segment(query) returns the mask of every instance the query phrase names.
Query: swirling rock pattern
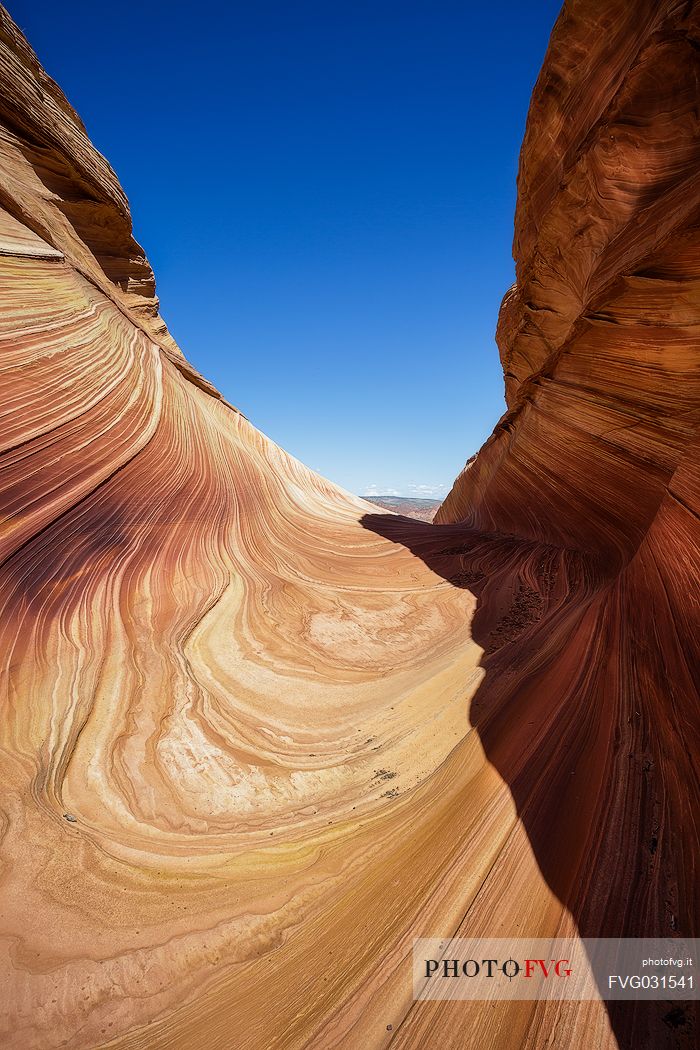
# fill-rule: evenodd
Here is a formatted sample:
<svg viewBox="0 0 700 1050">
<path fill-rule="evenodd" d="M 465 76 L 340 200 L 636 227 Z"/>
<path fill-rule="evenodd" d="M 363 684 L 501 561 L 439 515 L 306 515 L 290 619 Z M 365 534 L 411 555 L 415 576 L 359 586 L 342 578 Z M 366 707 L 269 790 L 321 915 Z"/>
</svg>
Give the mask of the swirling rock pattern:
<svg viewBox="0 0 700 1050">
<path fill-rule="evenodd" d="M 693 1045 L 691 1011 L 669 1023 L 663 1004 L 606 1010 L 602 1003 L 412 1004 L 410 956 L 414 936 L 692 933 L 698 870 L 697 805 L 698 470 L 700 201 L 697 180 L 697 4 L 577 0 L 564 6 L 535 92 L 522 157 L 516 233 L 518 284 L 505 301 L 499 330 L 510 408 L 487 445 L 456 482 L 435 527 L 380 511 L 318 477 L 266 439 L 187 363 L 160 320 L 152 271 L 132 235 L 127 203 L 113 173 L 7 14 L 0 10 L 0 290 L 2 774 L 0 781 L 0 1039 L 9 1048 L 261 1048 L 635 1046 Z"/>
</svg>

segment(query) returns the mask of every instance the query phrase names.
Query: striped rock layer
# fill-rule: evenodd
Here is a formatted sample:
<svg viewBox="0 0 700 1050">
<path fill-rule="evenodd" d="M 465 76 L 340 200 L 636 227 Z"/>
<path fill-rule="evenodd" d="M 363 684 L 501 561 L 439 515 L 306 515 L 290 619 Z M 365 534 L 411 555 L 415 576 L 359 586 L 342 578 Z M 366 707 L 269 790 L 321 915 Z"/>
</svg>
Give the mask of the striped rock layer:
<svg viewBox="0 0 700 1050">
<path fill-rule="evenodd" d="M 522 153 L 515 241 L 517 284 L 506 296 L 498 329 L 509 407 L 485 447 L 460 475 L 434 526 L 383 512 L 316 476 L 264 437 L 188 364 L 159 317 L 153 274 L 132 233 L 127 203 L 118 181 L 8 15 L 0 10 L 0 750 L 0 1044 L 8 1049 L 277 1050 L 348 1048 L 692 1047 L 695 1023 L 690 1005 L 585 1002 L 413 1003 L 410 948 L 416 936 L 675 936 L 695 933 L 698 880 L 698 745 L 700 313 L 700 4 L 674 0 L 570 0 L 563 9 L 535 90 Z"/>
</svg>

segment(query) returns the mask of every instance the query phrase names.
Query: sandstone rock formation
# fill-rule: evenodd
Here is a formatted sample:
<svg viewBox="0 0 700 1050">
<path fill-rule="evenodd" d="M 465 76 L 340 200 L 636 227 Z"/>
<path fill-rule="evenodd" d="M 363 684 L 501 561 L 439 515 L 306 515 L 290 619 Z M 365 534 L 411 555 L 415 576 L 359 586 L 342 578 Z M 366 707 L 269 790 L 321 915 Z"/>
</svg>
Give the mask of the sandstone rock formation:
<svg viewBox="0 0 700 1050">
<path fill-rule="evenodd" d="M 458 479 L 434 526 L 384 513 L 324 481 L 268 441 L 189 366 L 160 320 L 151 269 L 132 235 L 127 203 L 115 177 L 7 14 L 0 12 L 0 368 L 2 431 L 0 810 L 0 1042 L 13 1050 L 96 1047 L 243 1050 L 313 1047 L 691 1047 L 691 1009 L 601 1003 L 412 1003 L 411 940 L 419 935 L 672 935 L 696 930 L 698 697 L 700 185 L 697 180 L 700 4 L 670 1 L 572 0 L 561 14 L 533 99 L 522 156 L 515 244 L 518 284 L 506 298 L 498 330 L 510 405 L 489 442 Z"/>
</svg>

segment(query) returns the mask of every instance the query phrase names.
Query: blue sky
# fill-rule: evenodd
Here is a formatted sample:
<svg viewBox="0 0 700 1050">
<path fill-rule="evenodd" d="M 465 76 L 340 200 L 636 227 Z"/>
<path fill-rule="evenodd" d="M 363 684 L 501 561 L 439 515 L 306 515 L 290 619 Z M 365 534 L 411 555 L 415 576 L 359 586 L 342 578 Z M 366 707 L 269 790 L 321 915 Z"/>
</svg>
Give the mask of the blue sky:
<svg viewBox="0 0 700 1050">
<path fill-rule="evenodd" d="M 88 0 L 6 0 L 11 13 L 85 122 L 95 145 L 107 156 L 129 195 L 136 234 L 155 269 L 163 316 L 189 359 L 265 433 L 319 472 L 355 492 L 442 496 L 468 457 L 482 444 L 504 409 L 502 377 L 494 337 L 498 306 L 513 277 L 511 250 L 517 162 L 529 99 L 560 3 L 504 0 L 498 5 L 440 0 L 220 2 L 103 4 Z"/>
</svg>

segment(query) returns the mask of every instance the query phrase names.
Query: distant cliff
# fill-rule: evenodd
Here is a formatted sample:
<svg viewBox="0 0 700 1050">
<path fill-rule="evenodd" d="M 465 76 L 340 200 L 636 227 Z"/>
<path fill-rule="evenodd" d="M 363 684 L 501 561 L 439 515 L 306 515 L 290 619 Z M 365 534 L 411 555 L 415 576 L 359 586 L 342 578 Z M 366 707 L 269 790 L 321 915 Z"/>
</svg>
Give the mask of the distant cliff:
<svg viewBox="0 0 700 1050">
<path fill-rule="evenodd" d="M 428 522 L 432 521 L 440 505 L 441 500 L 406 497 L 380 496 L 365 496 L 364 499 L 377 506 L 415 519 Z"/>
</svg>

